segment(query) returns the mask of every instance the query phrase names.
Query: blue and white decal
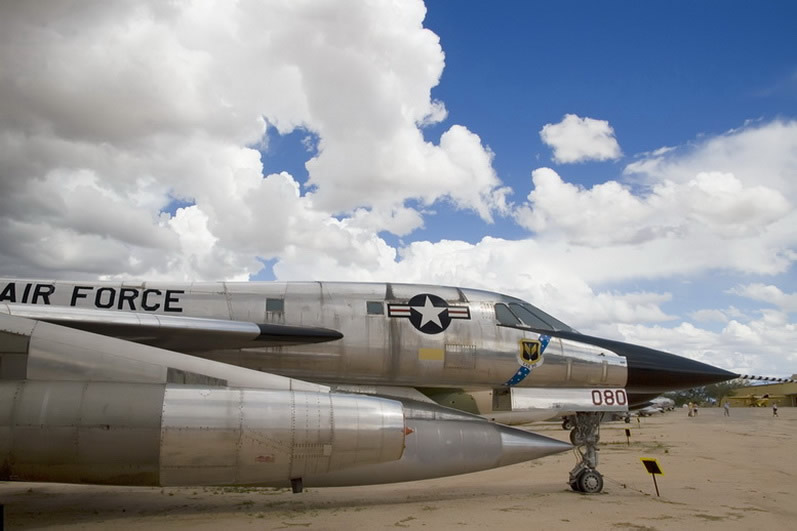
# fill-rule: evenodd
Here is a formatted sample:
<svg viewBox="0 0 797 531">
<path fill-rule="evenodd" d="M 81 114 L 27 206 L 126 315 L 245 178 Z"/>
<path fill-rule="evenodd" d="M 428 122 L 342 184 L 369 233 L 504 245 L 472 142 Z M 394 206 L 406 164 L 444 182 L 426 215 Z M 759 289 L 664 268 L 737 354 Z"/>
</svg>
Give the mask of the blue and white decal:
<svg viewBox="0 0 797 531">
<path fill-rule="evenodd" d="M 520 366 L 516 373 L 502 385 L 504 386 L 511 387 L 523 381 L 532 371 L 536 367 L 541 365 L 544 360 L 543 355 L 545 349 L 550 341 L 551 337 L 547 335 L 540 335 L 538 340 L 521 339 L 519 343 L 519 347 L 518 359 Z"/>
</svg>

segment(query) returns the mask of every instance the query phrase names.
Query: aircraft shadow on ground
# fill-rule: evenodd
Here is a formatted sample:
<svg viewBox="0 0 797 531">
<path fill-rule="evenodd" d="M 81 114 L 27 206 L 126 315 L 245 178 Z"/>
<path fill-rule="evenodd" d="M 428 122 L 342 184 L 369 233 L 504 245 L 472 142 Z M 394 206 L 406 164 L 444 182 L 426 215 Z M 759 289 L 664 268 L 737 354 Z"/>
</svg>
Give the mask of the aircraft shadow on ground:
<svg viewBox="0 0 797 531">
<path fill-rule="evenodd" d="M 234 487 L 226 488 L 207 487 L 178 489 L 143 489 L 113 488 L 98 493 L 97 488 L 69 487 L 70 491 L 41 487 L 26 487 L 15 490 L 6 488 L 2 496 L 8 525 L 15 529 L 19 526 L 29 528 L 45 525 L 103 522 L 122 519 L 235 514 L 244 515 L 293 517 L 320 511 L 343 511 L 380 506 L 393 506 L 467 500 L 476 497 L 511 497 L 519 495 L 516 487 L 499 484 L 486 484 L 478 486 L 447 487 L 443 490 L 427 487 L 405 489 L 371 491 L 366 499 L 361 492 L 352 491 L 350 497 L 338 487 L 325 498 L 324 489 L 309 489 L 304 493 L 295 495 L 284 489 Z M 524 497 L 533 494 L 538 497 L 556 494 L 574 494 L 562 483 L 538 483 L 523 489 Z"/>
</svg>

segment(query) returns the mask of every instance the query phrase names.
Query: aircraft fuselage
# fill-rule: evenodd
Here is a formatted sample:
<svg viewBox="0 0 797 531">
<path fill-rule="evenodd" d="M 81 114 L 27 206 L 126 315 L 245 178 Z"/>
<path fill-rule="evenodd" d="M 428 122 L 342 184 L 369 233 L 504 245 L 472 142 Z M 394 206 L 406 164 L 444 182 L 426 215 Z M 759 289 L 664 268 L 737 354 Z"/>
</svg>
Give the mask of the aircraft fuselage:
<svg viewBox="0 0 797 531">
<path fill-rule="evenodd" d="M 11 281 L 0 285 L 0 304 L 28 304 L 97 310 L 109 310 L 327 328 L 339 331 L 343 337 L 339 340 L 314 344 L 268 346 L 229 350 L 195 351 L 203 357 L 258 370 L 300 378 L 340 384 L 498 387 L 502 386 L 621 387 L 627 383 L 626 359 L 606 349 L 551 336 L 536 363 L 522 349 L 536 348 L 541 334 L 523 328 L 501 325 L 496 317 L 496 305 L 522 304 L 518 299 L 480 290 L 404 284 L 294 282 L 252 283 L 148 283 Z M 529 375 L 518 374 L 520 367 L 529 366 Z"/>
</svg>

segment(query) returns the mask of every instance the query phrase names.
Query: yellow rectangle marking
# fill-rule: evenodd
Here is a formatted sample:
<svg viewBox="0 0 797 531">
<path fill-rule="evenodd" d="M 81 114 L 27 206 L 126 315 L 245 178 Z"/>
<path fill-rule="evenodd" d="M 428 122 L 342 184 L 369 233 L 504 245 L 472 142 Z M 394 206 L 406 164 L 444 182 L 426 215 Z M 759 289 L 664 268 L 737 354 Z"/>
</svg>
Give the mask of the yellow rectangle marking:
<svg viewBox="0 0 797 531">
<path fill-rule="evenodd" d="M 419 348 L 418 353 L 418 360 L 435 361 L 444 361 L 444 349 L 428 348 Z"/>
<path fill-rule="evenodd" d="M 640 459 L 644 465 L 648 473 L 652 475 L 656 474 L 663 475 L 663 471 L 655 458 L 641 458 Z"/>
</svg>

